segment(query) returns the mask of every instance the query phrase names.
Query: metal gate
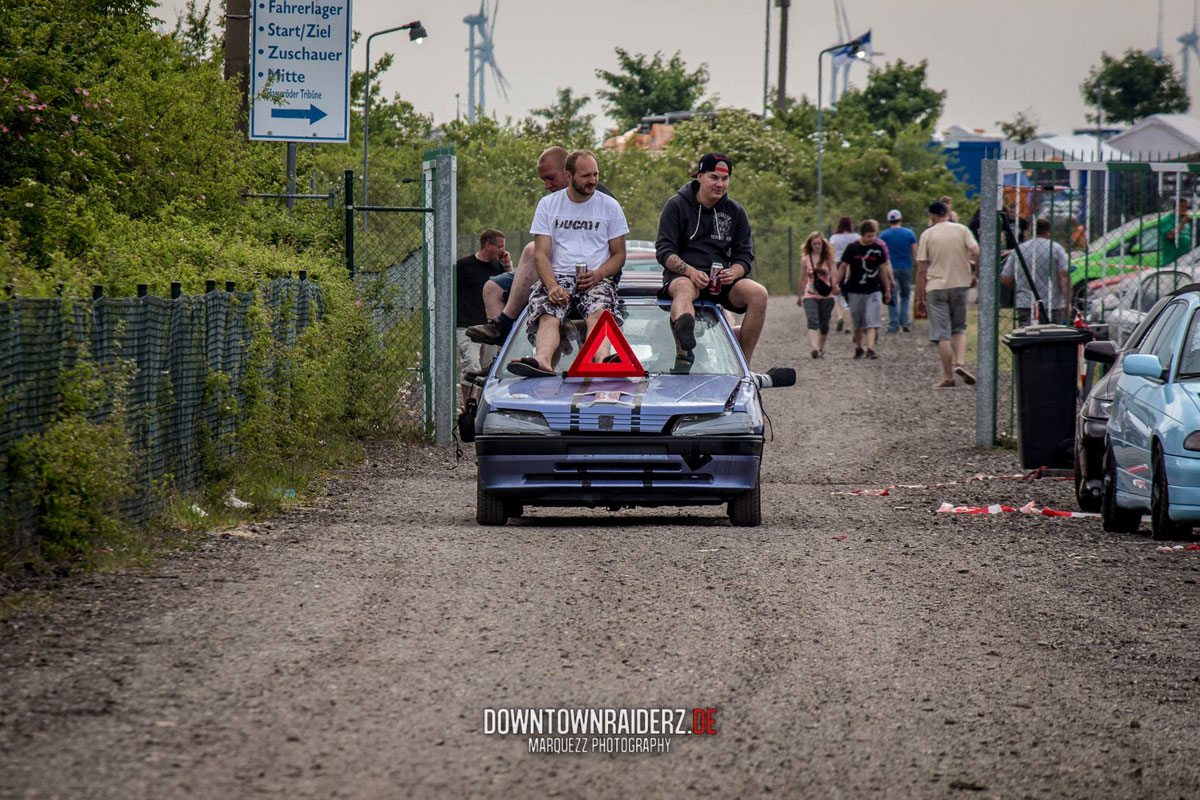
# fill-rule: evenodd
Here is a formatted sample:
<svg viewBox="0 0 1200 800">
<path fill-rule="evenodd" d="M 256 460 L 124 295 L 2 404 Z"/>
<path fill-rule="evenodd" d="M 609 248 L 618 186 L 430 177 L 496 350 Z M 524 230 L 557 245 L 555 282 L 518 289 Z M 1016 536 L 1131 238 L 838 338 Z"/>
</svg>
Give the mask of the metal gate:
<svg viewBox="0 0 1200 800">
<path fill-rule="evenodd" d="M 986 446 L 1015 441 L 1015 386 L 1011 351 L 1001 343 L 1005 334 L 1018 326 L 1018 312 L 998 281 L 1013 240 L 1004 227 L 1021 240 L 1034 236 L 1037 218 L 1049 221 L 1051 239 L 1064 249 L 1070 269 L 1070 316 L 1077 312 L 1097 336 L 1121 343 L 1145 313 L 1161 296 L 1200 279 L 1200 249 L 1195 249 L 1200 164 L 1173 162 L 1095 161 L 1005 158 L 983 162 L 980 198 L 980 245 L 978 347 L 979 390 L 977 397 L 976 444 Z"/>
<path fill-rule="evenodd" d="M 355 302 L 365 309 L 365 328 L 357 332 L 355 357 L 372 366 L 361 386 L 355 387 L 355 401 L 373 412 L 361 416 L 378 420 L 377 429 L 363 433 L 418 439 L 432 438 L 440 445 L 452 440 L 455 382 L 454 291 L 456 192 L 456 161 L 452 147 L 426 152 L 423 177 L 392 181 L 373 180 L 369 186 L 368 203 L 355 203 L 355 177 L 352 170 L 345 173 L 345 212 L 346 264 L 354 282 Z"/>
</svg>

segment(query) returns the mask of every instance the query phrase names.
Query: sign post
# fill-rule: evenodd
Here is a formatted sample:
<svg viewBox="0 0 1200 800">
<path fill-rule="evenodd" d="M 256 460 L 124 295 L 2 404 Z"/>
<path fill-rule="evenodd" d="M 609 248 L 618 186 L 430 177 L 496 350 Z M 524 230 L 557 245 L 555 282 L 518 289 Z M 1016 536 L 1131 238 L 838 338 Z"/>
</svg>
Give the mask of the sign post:
<svg viewBox="0 0 1200 800">
<path fill-rule="evenodd" d="M 350 0 L 253 0 L 251 56 L 251 105 L 249 139 L 254 140 L 329 142 L 347 142 L 349 137 L 349 90 L 351 41 Z"/>
</svg>

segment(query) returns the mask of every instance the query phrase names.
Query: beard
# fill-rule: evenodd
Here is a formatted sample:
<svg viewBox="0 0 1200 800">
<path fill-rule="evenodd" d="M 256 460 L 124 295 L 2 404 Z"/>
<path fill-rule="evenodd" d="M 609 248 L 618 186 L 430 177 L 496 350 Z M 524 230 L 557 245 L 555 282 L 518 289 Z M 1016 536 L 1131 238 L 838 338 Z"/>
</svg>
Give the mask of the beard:
<svg viewBox="0 0 1200 800">
<path fill-rule="evenodd" d="M 591 196 L 595 191 L 595 185 L 588 185 L 585 183 L 577 181 L 572 178 L 571 183 L 572 189 L 577 193 L 584 196 Z"/>
</svg>

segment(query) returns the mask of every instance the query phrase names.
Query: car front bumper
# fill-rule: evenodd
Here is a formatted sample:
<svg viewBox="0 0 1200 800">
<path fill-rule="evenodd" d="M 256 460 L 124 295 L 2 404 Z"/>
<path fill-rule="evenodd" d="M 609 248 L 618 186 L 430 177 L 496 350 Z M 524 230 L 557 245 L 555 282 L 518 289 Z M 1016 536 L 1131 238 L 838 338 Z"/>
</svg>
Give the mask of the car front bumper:
<svg viewBox="0 0 1200 800">
<path fill-rule="evenodd" d="M 489 493 L 531 505 L 564 506 L 637 506 L 721 504 L 755 487 L 763 448 L 762 436 L 699 437 L 643 436 L 569 436 L 547 437 L 525 436 L 481 436 L 475 440 L 480 487 Z"/>
<path fill-rule="evenodd" d="M 1183 522 L 1200 522 L 1200 457 L 1178 456 L 1164 454 L 1163 458 L 1168 478 L 1169 515 L 1172 520 Z"/>
</svg>

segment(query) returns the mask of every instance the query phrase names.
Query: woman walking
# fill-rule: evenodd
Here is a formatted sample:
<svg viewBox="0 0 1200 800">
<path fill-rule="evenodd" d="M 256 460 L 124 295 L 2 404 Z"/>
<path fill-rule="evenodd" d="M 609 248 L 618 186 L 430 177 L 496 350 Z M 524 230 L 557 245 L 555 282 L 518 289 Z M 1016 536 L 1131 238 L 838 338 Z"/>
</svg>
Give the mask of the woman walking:
<svg viewBox="0 0 1200 800">
<path fill-rule="evenodd" d="M 829 242 L 833 250 L 833 261 L 835 266 L 840 263 L 842 255 L 847 245 L 858 240 L 858 236 L 854 231 L 853 219 L 849 216 L 841 216 L 838 221 L 835 233 L 830 237 Z M 835 312 L 837 317 L 837 330 L 850 333 L 852 328 L 850 311 L 846 298 L 839 293 L 836 298 Z"/>
<path fill-rule="evenodd" d="M 811 356 L 815 359 L 823 359 L 825 346 L 836 297 L 839 293 L 834 281 L 835 264 L 832 247 L 820 231 L 813 231 L 802 243 L 803 268 L 799 279 L 797 304 L 803 307 L 807 321 L 807 332 L 812 349 Z"/>
</svg>

